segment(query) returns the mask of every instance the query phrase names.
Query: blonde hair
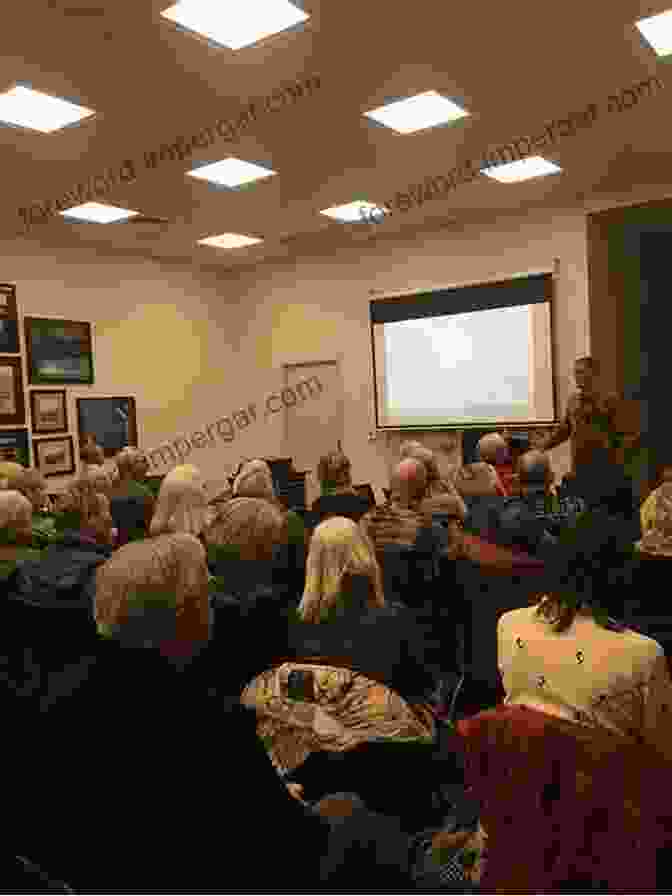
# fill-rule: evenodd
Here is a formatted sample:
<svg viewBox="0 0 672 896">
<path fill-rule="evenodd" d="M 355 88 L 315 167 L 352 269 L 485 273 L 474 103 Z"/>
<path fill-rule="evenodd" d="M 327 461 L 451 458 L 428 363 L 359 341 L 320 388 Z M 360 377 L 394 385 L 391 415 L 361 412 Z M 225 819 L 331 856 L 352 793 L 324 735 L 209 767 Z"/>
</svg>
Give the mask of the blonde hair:
<svg viewBox="0 0 672 896">
<path fill-rule="evenodd" d="M 172 639 L 199 640 L 209 630 L 208 575 L 204 548 L 197 538 L 185 533 L 176 533 L 125 545 L 119 549 L 96 572 L 95 617 L 100 635 L 135 635 L 134 629 L 142 629 L 145 642 L 155 643 Z"/>
<path fill-rule="evenodd" d="M 199 470 L 191 465 L 178 466 L 166 475 L 161 485 L 150 527 L 150 536 L 182 532 L 195 536 L 199 536 L 210 519 L 204 488 L 204 483 Z"/>
<path fill-rule="evenodd" d="M 333 517 L 317 526 L 312 537 L 308 556 L 305 589 L 299 607 L 299 614 L 305 622 L 315 623 L 343 603 L 346 580 L 353 576 L 366 576 L 370 582 L 370 604 L 379 607 L 385 606 L 380 570 L 371 541 L 353 521 L 342 517 Z"/>
<path fill-rule="evenodd" d="M 204 533 L 207 545 L 236 547 L 241 559 L 260 560 L 271 560 L 273 553 L 273 547 L 287 540 L 287 516 L 278 507 L 264 499 L 242 497 L 231 499 L 221 507 L 216 518 L 212 524 Z"/>
<path fill-rule="evenodd" d="M 276 498 L 270 469 L 267 463 L 258 459 L 245 463 L 234 480 L 233 491 L 234 497 L 264 498 L 269 501 Z"/>
<path fill-rule="evenodd" d="M 7 480 L 11 483 L 15 479 L 20 476 L 25 472 L 25 468 L 21 465 L 14 462 L 0 462 L 0 477 Z"/>
<path fill-rule="evenodd" d="M 33 509 L 29 500 L 16 489 L 8 489 L 0 492 L 0 530 L 13 528 L 25 532 L 32 528 L 32 519 Z"/>
</svg>

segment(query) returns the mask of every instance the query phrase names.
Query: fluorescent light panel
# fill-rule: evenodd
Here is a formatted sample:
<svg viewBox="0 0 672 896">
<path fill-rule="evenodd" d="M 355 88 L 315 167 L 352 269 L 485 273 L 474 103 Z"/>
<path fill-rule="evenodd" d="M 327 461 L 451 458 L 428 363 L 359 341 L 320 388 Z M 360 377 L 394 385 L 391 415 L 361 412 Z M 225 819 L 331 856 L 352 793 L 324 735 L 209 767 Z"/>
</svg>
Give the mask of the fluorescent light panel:
<svg viewBox="0 0 672 896">
<path fill-rule="evenodd" d="M 469 115 L 467 111 L 435 91 L 431 90 L 406 99 L 394 102 L 366 113 L 366 116 L 402 134 L 408 134 L 459 119 Z"/>
<path fill-rule="evenodd" d="M 188 172 L 190 176 L 228 187 L 235 187 L 277 174 L 277 172 L 232 157 L 221 161 L 200 167 Z"/>
<path fill-rule="evenodd" d="M 668 10 L 664 12 L 638 21 L 634 24 L 654 50 L 658 56 L 666 56 L 672 54 L 672 10 Z"/>
<path fill-rule="evenodd" d="M 20 85 L 16 85 L 0 95 L 0 121 L 45 133 L 51 133 L 94 114 L 94 111 Z"/>
<path fill-rule="evenodd" d="M 263 241 L 260 239 L 237 234 L 227 233 L 198 240 L 198 244 L 220 248 L 231 249 L 244 247 L 256 244 Z"/>
<path fill-rule="evenodd" d="M 235 50 L 252 45 L 266 37 L 281 32 L 307 20 L 310 16 L 286 0 L 244 0 L 234 3 L 229 0 L 183 0 L 160 13 L 163 17 L 191 31 L 199 34 L 219 44 Z"/>
<path fill-rule="evenodd" d="M 515 183 L 542 176 L 558 173 L 562 171 L 560 167 L 542 157 L 536 156 L 527 158 L 514 162 L 483 169 L 480 172 L 502 183 Z"/>
<path fill-rule="evenodd" d="M 348 223 L 361 222 L 367 220 L 369 214 L 373 211 L 377 211 L 376 218 L 386 213 L 384 209 L 370 202 L 362 200 L 357 200 L 348 204 L 320 211 L 319 213 L 339 221 Z"/>
<path fill-rule="evenodd" d="M 140 214 L 137 212 L 94 202 L 89 202 L 60 212 L 63 217 L 94 223 L 112 223 L 130 218 Z"/>
</svg>

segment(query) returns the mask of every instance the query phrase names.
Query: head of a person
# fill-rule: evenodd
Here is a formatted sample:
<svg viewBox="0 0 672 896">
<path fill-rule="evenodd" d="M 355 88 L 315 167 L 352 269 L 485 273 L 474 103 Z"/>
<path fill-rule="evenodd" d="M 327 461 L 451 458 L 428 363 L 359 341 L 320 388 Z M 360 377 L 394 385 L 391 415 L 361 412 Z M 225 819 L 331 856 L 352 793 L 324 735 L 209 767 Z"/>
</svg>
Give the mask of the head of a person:
<svg viewBox="0 0 672 896">
<path fill-rule="evenodd" d="M 545 578 L 547 599 L 540 603 L 539 614 L 554 624 L 556 633 L 565 631 L 572 623 L 578 610 L 590 610 L 598 621 L 606 623 L 608 617 L 623 619 L 625 601 L 629 592 L 635 551 L 631 533 L 622 521 L 597 508 L 581 514 L 572 525 L 562 530 L 553 555 L 546 564 Z"/>
<path fill-rule="evenodd" d="M 115 460 L 116 466 L 121 480 L 126 481 L 132 480 L 137 481 L 145 481 L 149 468 L 149 462 L 145 453 L 134 447 L 126 447 L 117 454 Z"/>
<path fill-rule="evenodd" d="M 299 607 L 299 614 L 305 622 L 316 623 L 324 621 L 349 611 L 364 612 L 370 607 L 383 607 L 385 603 L 383 593 L 381 573 L 372 544 L 355 522 L 342 517 L 333 517 L 319 524 L 313 533 L 308 554 L 305 589 Z"/>
<path fill-rule="evenodd" d="M 271 501 L 275 500 L 275 492 L 270 468 L 264 460 L 256 459 L 245 463 L 239 471 L 233 483 L 233 497 L 248 497 L 261 498 Z"/>
<path fill-rule="evenodd" d="M 183 465 L 173 469 L 163 479 L 156 502 L 150 528 L 150 536 L 175 533 L 188 533 L 198 538 L 211 518 L 207 502 L 204 481 L 198 469 L 192 465 Z"/>
<path fill-rule="evenodd" d="M 574 378 L 578 390 L 583 393 L 589 394 L 594 391 L 600 370 L 599 363 L 597 359 L 587 356 L 576 360 L 574 364 Z"/>
<path fill-rule="evenodd" d="M 510 459 L 508 444 L 501 434 L 495 432 L 484 435 L 478 442 L 478 455 L 482 461 L 494 465 L 499 465 L 508 463 Z"/>
<path fill-rule="evenodd" d="M 351 468 L 350 460 L 340 451 L 336 450 L 329 453 L 320 458 L 317 470 L 318 478 L 323 492 L 326 493 L 333 491 L 349 489 L 352 487 Z"/>
<path fill-rule="evenodd" d="M 132 647 L 150 647 L 169 652 L 176 643 L 186 646 L 201 644 L 209 639 L 211 618 L 209 608 L 208 573 L 204 548 L 198 539 L 186 533 L 175 533 L 125 545 L 116 551 L 96 572 L 95 617 L 99 633 Z"/>
<path fill-rule="evenodd" d="M 98 489 L 109 489 L 110 485 L 109 475 L 102 478 L 99 472 L 92 476 L 85 472 L 71 482 L 64 494 L 58 497 L 56 511 L 72 517 L 72 525 L 83 530 L 88 530 L 93 533 L 97 541 L 103 544 L 111 544 L 114 538 L 112 530 L 114 525 L 110 510 L 109 499 L 105 493 Z"/>
<path fill-rule="evenodd" d="M 517 467 L 521 491 L 524 493 L 532 491 L 541 491 L 548 492 L 554 480 L 553 473 L 548 455 L 537 450 L 527 452 L 520 457 Z"/>
<path fill-rule="evenodd" d="M 29 500 L 17 490 L 11 489 L 0 490 L 0 545 L 26 545 L 32 542 L 32 519 L 33 509 Z"/>
<path fill-rule="evenodd" d="M 428 485 L 441 478 L 439 467 L 434 452 L 427 448 L 421 443 L 417 441 L 410 440 L 403 443 L 400 448 L 400 460 L 413 459 L 422 463 L 426 469 Z"/>
<path fill-rule="evenodd" d="M 38 512 L 45 505 L 47 485 L 44 477 L 37 469 L 29 469 L 23 471 L 14 481 L 14 487 L 24 495 L 31 502 L 34 512 Z"/>
<path fill-rule="evenodd" d="M 15 489 L 16 487 L 14 483 L 20 479 L 25 471 L 27 469 L 18 463 L 6 461 L 7 462 L 0 462 L 0 478 L 5 484 L 5 488 Z"/>
<path fill-rule="evenodd" d="M 93 465 L 103 465 L 105 458 L 103 448 L 97 444 L 94 436 L 86 436 L 80 448 L 80 458 L 83 463 Z"/>
<path fill-rule="evenodd" d="M 242 560 L 269 561 L 273 559 L 275 549 L 287 541 L 287 516 L 274 504 L 262 498 L 237 497 L 228 501 L 220 507 L 217 517 L 204 533 L 205 540 L 208 546 L 226 548 Z"/>
<path fill-rule="evenodd" d="M 492 466 L 484 462 L 463 465 L 455 476 L 454 483 L 459 494 L 463 497 L 474 497 L 479 496 L 488 497 L 497 495 L 497 476 Z"/>
<path fill-rule="evenodd" d="M 427 492 L 428 476 L 426 467 L 420 460 L 410 457 L 403 460 L 394 468 L 391 478 L 391 490 L 393 501 L 403 507 L 408 507 L 422 501 Z"/>
</svg>

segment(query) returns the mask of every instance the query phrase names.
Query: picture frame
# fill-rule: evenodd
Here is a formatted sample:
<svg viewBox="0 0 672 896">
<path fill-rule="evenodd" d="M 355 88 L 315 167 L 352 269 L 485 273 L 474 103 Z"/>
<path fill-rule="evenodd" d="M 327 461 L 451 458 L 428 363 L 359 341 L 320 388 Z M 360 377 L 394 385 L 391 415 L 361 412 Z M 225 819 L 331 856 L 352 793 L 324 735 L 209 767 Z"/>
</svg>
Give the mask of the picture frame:
<svg viewBox="0 0 672 896">
<path fill-rule="evenodd" d="M 18 330 L 18 311 L 16 297 L 16 287 L 11 284 L 0 283 L 0 354 L 19 354 L 20 350 Z"/>
<path fill-rule="evenodd" d="M 92 341 L 92 327 L 89 322 L 31 317 L 25 317 L 24 321 L 29 380 L 30 385 L 93 385 L 94 381 Z"/>
<path fill-rule="evenodd" d="M 28 468 L 31 464 L 30 457 L 29 437 L 27 428 L 21 429 L 12 429 L 0 430 L 0 461 L 5 462 L 10 461 L 21 465 Z"/>
<path fill-rule="evenodd" d="M 68 432 L 67 401 L 66 390 L 30 390 L 31 416 L 31 430 L 34 435 L 64 434 Z"/>
<path fill-rule="evenodd" d="M 26 424 L 22 367 L 20 357 L 0 357 L 0 425 L 8 425 L 17 424 L 21 425 Z"/>
<path fill-rule="evenodd" d="M 115 397 L 95 397 L 77 398 L 78 439 L 81 447 L 87 436 L 94 436 L 95 440 L 102 448 L 106 458 L 114 457 L 123 447 L 130 446 L 137 447 L 138 441 L 136 406 L 135 398 L 131 396 Z"/>
<path fill-rule="evenodd" d="M 71 435 L 33 440 L 33 449 L 35 457 L 35 466 L 44 477 L 64 476 L 74 474 L 76 470 L 74 448 L 74 441 Z"/>
</svg>

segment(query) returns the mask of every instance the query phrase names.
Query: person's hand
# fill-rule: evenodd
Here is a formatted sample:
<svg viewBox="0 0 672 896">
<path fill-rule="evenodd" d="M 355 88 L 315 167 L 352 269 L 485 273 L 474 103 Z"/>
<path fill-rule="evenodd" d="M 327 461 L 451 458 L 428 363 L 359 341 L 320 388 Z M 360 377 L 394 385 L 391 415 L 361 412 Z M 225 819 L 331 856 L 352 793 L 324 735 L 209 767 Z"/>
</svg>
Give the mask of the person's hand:
<svg viewBox="0 0 672 896">
<path fill-rule="evenodd" d="M 304 802 L 303 797 L 303 786 L 300 784 L 292 782 L 285 782 L 287 788 L 292 797 L 301 802 Z"/>
</svg>

